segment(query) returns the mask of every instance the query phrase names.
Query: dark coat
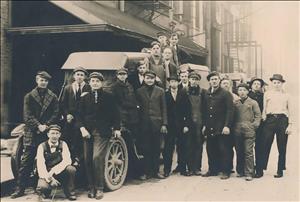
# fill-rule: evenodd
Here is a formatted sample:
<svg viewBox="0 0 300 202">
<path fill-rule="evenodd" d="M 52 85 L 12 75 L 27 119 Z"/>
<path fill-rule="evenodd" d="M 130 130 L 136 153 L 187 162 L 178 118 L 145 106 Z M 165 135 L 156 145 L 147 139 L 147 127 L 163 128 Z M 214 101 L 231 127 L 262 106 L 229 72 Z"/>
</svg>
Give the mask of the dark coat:
<svg viewBox="0 0 300 202">
<path fill-rule="evenodd" d="M 38 92 L 37 88 L 34 88 L 31 92 L 27 93 L 24 98 L 24 120 L 25 124 L 24 133 L 24 146 L 36 146 L 47 139 L 47 136 L 44 134 L 38 134 L 38 127 L 41 123 L 43 125 L 45 124 L 48 126 L 52 124 L 57 123 L 58 119 L 59 111 L 59 105 L 57 97 L 51 90 L 47 89 L 44 99 L 42 100 Z"/>
<path fill-rule="evenodd" d="M 73 88 L 72 84 L 68 84 L 64 89 L 60 103 L 61 107 L 60 108 L 64 117 L 69 114 L 73 115 L 75 118 L 78 114 L 78 111 L 80 99 L 77 99 L 76 101 L 76 95 Z M 90 92 L 91 89 L 89 85 L 87 84 L 85 84 L 82 89 L 82 93 L 86 92 Z"/>
<path fill-rule="evenodd" d="M 167 110 L 165 97 L 165 93 L 163 89 L 155 85 L 153 86 L 153 90 L 150 98 L 148 91 L 149 87 L 145 85 L 138 89 L 137 94 L 137 99 L 140 109 L 140 115 L 141 127 L 144 128 L 148 128 L 148 126 L 153 124 L 156 130 L 160 130 L 160 129 L 162 125 L 167 125 Z"/>
<path fill-rule="evenodd" d="M 221 134 L 223 129 L 225 126 L 230 128 L 232 126 L 233 112 L 233 98 L 230 92 L 226 91 L 220 87 L 212 93 L 211 92 L 211 88 L 209 89 L 205 95 L 204 104 L 204 110 L 205 108 L 204 117 L 204 124 L 206 127 L 206 132 L 205 130 L 206 135 L 217 135 Z"/>
<path fill-rule="evenodd" d="M 132 86 L 134 90 L 134 92 L 136 92 L 138 88 L 139 89 L 143 84 L 144 86 L 144 82 L 140 83 L 138 72 L 137 71 L 132 74 L 128 76 L 128 81 Z"/>
<path fill-rule="evenodd" d="M 120 129 L 120 116 L 117 107 L 116 101 L 112 94 L 105 91 L 101 89 L 98 92 L 98 101 L 96 104 L 95 101 L 94 93 L 90 92 L 82 95 L 79 106 L 79 115 L 77 121 L 77 125 L 79 128 L 84 127 L 88 130 L 91 135 L 94 130 L 98 130 L 102 137 L 110 137 L 112 133 L 112 128 L 116 130 Z"/>
<path fill-rule="evenodd" d="M 249 94 L 248 95 L 248 96 L 257 102 L 259 106 L 261 113 L 263 110 L 263 106 L 264 94 L 261 92 L 254 92 L 250 90 Z"/>
<path fill-rule="evenodd" d="M 137 103 L 136 99 L 132 85 L 128 83 L 129 82 L 124 83 L 119 80 L 117 80 L 112 86 L 112 92 L 116 100 L 120 114 L 121 117 L 121 121 L 125 123 L 134 124 L 138 122 L 138 114 Z"/>
<path fill-rule="evenodd" d="M 174 127 L 181 130 L 184 127 L 189 127 L 191 122 L 191 108 L 186 91 L 182 90 L 178 90 L 176 98 L 176 101 L 174 100 L 170 90 L 165 93 L 167 108 L 168 126 L 170 127 Z"/>
</svg>

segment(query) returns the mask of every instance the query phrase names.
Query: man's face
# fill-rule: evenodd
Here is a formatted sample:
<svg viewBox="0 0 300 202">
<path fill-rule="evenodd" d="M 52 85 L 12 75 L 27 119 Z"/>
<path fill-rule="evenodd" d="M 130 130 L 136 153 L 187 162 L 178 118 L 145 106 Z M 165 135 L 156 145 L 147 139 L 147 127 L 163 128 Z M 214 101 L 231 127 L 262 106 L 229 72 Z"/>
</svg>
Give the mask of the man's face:
<svg viewBox="0 0 300 202">
<path fill-rule="evenodd" d="M 190 86 L 194 87 L 198 86 L 198 79 L 191 77 L 193 78 L 189 78 Z"/>
<path fill-rule="evenodd" d="M 219 86 L 220 82 L 220 78 L 217 76 L 213 76 L 211 77 L 210 78 L 209 83 L 211 87 L 217 88 Z"/>
<path fill-rule="evenodd" d="M 47 88 L 48 84 L 49 81 L 46 79 L 39 76 L 37 76 L 36 79 L 37 87 L 42 88 Z"/>
<path fill-rule="evenodd" d="M 145 84 L 149 86 L 150 86 L 154 85 L 155 81 L 155 78 L 151 76 L 147 75 L 146 75 L 144 79 Z"/>
<path fill-rule="evenodd" d="M 167 37 L 163 35 L 162 35 L 160 36 L 159 36 L 157 40 L 158 40 L 161 45 L 166 45 L 167 43 Z"/>
<path fill-rule="evenodd" d="M 125 82 L 128 76 L 128 74 L 124 72 L 121 72 L 117 74 L 117 77 L 120 81 Z"/>
<path fill-rule="evenodd" d="M 253 81 L 253 82 L 251 87 L 253 91 L 257 91 L 261 90 L 262 85 L 261 87 L 261 82 L 257 80 Z"/>
<path fill-rule="evenodd" d="M 172 36 L 171 35 L 170 42 L 171 46 L 176 46 L 178 42 L 178 36 L 176 35 Z"/>
<path fill-rule="evenodd" d="M 169 48 L 165 48 L 163 52 L 163 58 L 166 60 L 170 60 L 172 56 L 172 50 Z"/>
<path fill-rule="evenodd" d="M 249 92 L 248 91 L 245 87 L 239 87 L 238 89 L 238 93 L 239 97 L 244 98 L 246 98 Z"/>
<path fill-rule="evenodd" d="M 90 85 L 92 90 L 97 90 L 101 88 L 102 86 L 102 81 L 98 78 L 91 78 L 89 82 L 89 86 Z"/>
<path fill-rule="evenodd" d="M 169 83 L 170 88 L 173 89 L 177 89 L 178 88 L 178 84 L 179 84 L 177 80 L 170 80 Z"/>
<path fill-rule="evenodd" d="M 186 72 L 182 72 L 184 73 L 180 73 L 180 78 L 181 82 L 186 84 L 189 80 L 188 77 L 188 73 Z"/>
<path fill-rule="evenodd" d="M 49 138 L 50 142 L 54 143 L 58 142 L 59 139 L 61 135 L 61 133 L 57 130 L 50 129 L 47 134 L 48 138 Z"/>
<path fill-rule="evenodd" d="M 75 82 L 80 83 L 82 83 L 84 81 L 85 77 L 85 73 L 81 71 L 76 71 L 78 72 L 75 72 L 73 76 L 75 81 Z"/>
<path fill-rule="evenodd" d="M 155 56 L 160 56 L 161 54 L 161 49 L 159 45 L 154 45 L 151 49 L 151 54 Z"/>
<path fill-rule="evenodd" d="M 282 85 L 284 84 L 280 81 L 278 80 L 274 80 L 273 79 L 272 84 L 275 90 L 282 90 Z"/>
<path fill-rule="evenodd" d="M 230 91 L 230 81 L 228 80 L 222 80 L 222 82 L 220 84 L 221 87 L 227 91 Z"/>
<path fill-rule="evenodd" d="M 141 76 L 142 75 L 147 71 L 148 71 L 148 68 L 146 63 L 142 64 L 138 67 L 138 72 Z"/>
</svg>

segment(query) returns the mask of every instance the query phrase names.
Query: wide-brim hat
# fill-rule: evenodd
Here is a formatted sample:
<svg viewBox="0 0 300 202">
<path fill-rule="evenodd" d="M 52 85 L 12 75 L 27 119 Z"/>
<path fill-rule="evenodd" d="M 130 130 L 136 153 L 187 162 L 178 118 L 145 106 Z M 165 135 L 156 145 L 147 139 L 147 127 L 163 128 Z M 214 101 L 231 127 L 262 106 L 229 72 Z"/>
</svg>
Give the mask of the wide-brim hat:
<svg viewBox="0 0 300 202">
<path fill-rule="evenodd" d="M 169 77 L 168 76 L 167 81 L 175 80 L 176 81 L 180 81 L 180 80 L 177 76 L 173 75 Z"/>
<path fill-rule="evenodd" d="M 93 72 L 89 75 L 89 79 L 94 78 L 98 78 L 100 81 L 104 81 L 104 77 L 101 73 L 97 72 Z"/>
<path fill-rule="evenodd" d="M 209 73 L 207 77 L 208 82 L 209 81 L 211 77 L 216 76 L 218 76 L 220 79 L 220 74 L 217 72 L 215 71 L 213 71 Z"/>
<path fill-rule="evenodd" d="M 49 80 L 53 77 L 47 72 L 45 71 L 39 71 L 38 73 L 37 71 L 37 76 L 41 76 L 39 77 Z"/>
<path fill-rule="evenodd" d="M 266 84 L 263 79 L 256 77 L 252 77 L 250 81 L 248 83 L 250 87 L 251 87 L 254 81 L 259 81 L 261 84 L 261 86 L 267 85 Z"/>
<path fill-rule="evenodd" d="M 196 72 L 193 72 L 189 73 L 188 79 L 189 78 L 194 78 L 198 80 L 201 80 L 201 76 L 197 73 Z"/>
<path fill-rule="evenodd" d="M 76 67 L 73 71 L 73 74 L 79 71 L 86 73 L 84 74 L 87 75 L 88 75 L 88 73 L 85 68 L 84 68 L 80 66 Z"/>
<path fill-rule="evenodd" d="M 282 78 L 284 77 L 280 74 L 273 74 L 273 76 L 269 79 L 271 80 L 269 81 L 278 80 L 284 83 L 286 81 Z"/>
<path fill-rule="evenodd" d="M 149 77 L 155 78 L 156 77 L 156 73 L 154 71 L 150 70 L 149 70 L 144 73 L 144 77 L 147 76 L 151 76 Z"/>
</svg>

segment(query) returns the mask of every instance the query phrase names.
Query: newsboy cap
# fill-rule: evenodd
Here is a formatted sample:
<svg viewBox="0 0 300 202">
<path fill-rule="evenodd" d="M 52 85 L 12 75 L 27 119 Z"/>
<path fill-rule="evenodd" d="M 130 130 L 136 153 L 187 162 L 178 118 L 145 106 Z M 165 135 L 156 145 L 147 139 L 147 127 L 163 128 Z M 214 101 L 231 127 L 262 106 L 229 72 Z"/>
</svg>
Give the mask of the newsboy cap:
<svg viewBox="0 0 300 202">
<path fill-rule="evenodd" d="M 240 83 L 237 87 L 238 90 L 240 87 L 244 87 L 245 88 L 249 91 L 249 86 L 245 83 Z"/>
<path fill-rule="evenodd" d="M 79 71 L 80 71 L 84 73 L 86 74 L 84 75 L 88 75 L 88 73 L 83 67 L 79 66 L 77 67 L 73 70 L 73 74 Z"/>
<path fill-rule="evenodd" d="M 60 132 L 61 131 L 61 127 L 59 125 L 55 124 L 49 126 L 47 131 L 54 130 L 56 130 Z"/>
<path fill-rule="evenodd" d="M 116 73 L 118 74 L 123 73 L 127 74 L 128 73 L 128 69 L 124 68 L 121 68 L 117 70 Z"/>
<path fill-rule="evenodd" d="M 273 74 L 273 76 L 269 79 L 271 80 L 269 81 L 278 80 L 284 83 L 286 81 L 282 78 L 284 77 L 280 74 Z"/>
<path fill-rule="evenodd" d="M 220 79 L 220 74 L 218 72 L 214 71 L 212 71 L 212 72 L 208 74 L 207 78 L 208 82 L 212 76 L 218 76 Z"/>
<path fill-rule="evenodd" d="M 198 80 L 201 80 L 201 76 L 197 73 L 196 72 L 193 72 L 189 73 L 188 79 L 189 78 L 194 78 Z"/>
<path fill-rule="evenodd" d="M 40 76 L 42 78 L 49 80 L 52 78 L 50 74 L 45 71 L 41 71 L 37 72 L 37 75 L 35 76 Z"/>
<path fill-rule="evenodd" d="M 144 73 L 144 77 L 147 76 L 151 76 L 149 77 L 155 78 L 156 77 L 156 73 L 154 71 L 150 70 L 149 70 Z"/>
<path fill-rule="evenodd" d="M 101 81 L 104 81 L 104 78 L 102 74 L 98 72 L 92 72 L 89 76 L 89 80 L 92 78 L 97 78 Z"/>
</svg>

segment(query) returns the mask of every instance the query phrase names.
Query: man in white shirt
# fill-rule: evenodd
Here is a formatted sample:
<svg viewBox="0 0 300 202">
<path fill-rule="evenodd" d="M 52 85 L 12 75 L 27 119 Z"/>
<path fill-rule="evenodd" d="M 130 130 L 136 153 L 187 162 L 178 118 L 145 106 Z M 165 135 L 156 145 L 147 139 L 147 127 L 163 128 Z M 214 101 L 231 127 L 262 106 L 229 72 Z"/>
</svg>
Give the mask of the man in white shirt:
<svg viewBox="0 0 300 202">
<path fill-rule="evenodd" d="M 256 170 L 256 178 L 259 178 L 263 176 L 263 169 L 266 170 L 267 168 L 268 161 L 271 148 L 273 142 L 274 136 L 276 133 L 277 146 L 279 154 L 277 169 L 277 173 L 273 177 L 278 178 L 283 177 L 283 172 L 286 168 L 286 151 L 288 135 L 291 133 L 291 129 L 292 123 L 290 115 L 291 110 L 290 107 L 291 107 L 289 95 L 283 91 L 283 87 L 282 86 L 285 81 L 282 75 L 278 74 L 274 74 L 270 79 L 273 86 L 273 90 L 267 91 L 264 96 L 264 105 L 262 114 L 262 118 L 264 122 L 263 130 L 262 135 L 261 149 L 262 153 L 261 163 L 258 164 Z"/>
<path fill-rule="evenodd" d="M 50 196 L 52 188 L 58 186 L 62 184 L 66 197 L 70 200 L 76 200 L 74 189 L 74 183 L 76 168 L 71 165 L 72 161 L 68 146 L 65 142 L 59 139 L 61 135 L 61 130 L 60 126 L 56 125 L 50 125 L 48 129 L 47 135 L 49 139 L 38 146 L 37 155 L 36 157 L 37 161 L 37 169 L 39 178 L 37 187 L 36 189 L 39 195 L 43 198 L 47 198 Z"/>
</svg>

